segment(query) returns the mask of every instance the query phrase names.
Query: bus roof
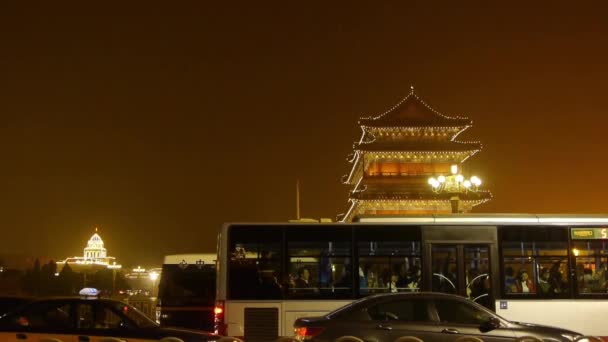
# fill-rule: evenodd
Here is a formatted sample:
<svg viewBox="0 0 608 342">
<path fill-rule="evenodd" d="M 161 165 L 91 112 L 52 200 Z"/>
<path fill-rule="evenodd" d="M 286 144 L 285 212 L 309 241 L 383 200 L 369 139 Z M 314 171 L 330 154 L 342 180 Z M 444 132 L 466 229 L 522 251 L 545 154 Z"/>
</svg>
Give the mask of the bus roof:
<svg viewBox="0 0 608 342">
<path fill-rule="evenodd" d="M 217 254 L 213 253 L 199 253 L 195 254 L 185 254 L 165 255 L 163 264 L 180 264 L 184 263 L 189 264 L 195 264 L 201 260 L 204 264 L 214 264 L 217 259 Z"/>
<path fill-rule="evenodd" d="M 499 225 L 503 224 L 508 225 L 565 225 L 569 226 L 596 225 L 608 225 L 608 214 L 432 214 L 428 215 L 388 215 L 384 216 L 374 215 L 362 215 L 352 224 L 389 224 L 434 225 L 454 225 L 477 224 Z M 329 223 L 323 222 L 314 223 L 308 222 L 240 222 L 225 223 L 225 226 L 239 224 L 262 225 L 283 225 L 296 226 L 300 225 L 304 226 L 317 225 L 340 225 L 351 224 L 342 222 Z"/>
<path fill-rule="evenodd" d="M 401 223 L 424 224 L 533 224 L 564 225 L 608 224 L 608 215 L 604 214 L 595 214 L 591 215 L 577 214 L 455 214 L 451 215 L 447 214 L 441 215 L 436 213 L 435 215 L 417 216 L 363 216 L 359 217 L 359 222 L 364 223 Z"/>
</svg>

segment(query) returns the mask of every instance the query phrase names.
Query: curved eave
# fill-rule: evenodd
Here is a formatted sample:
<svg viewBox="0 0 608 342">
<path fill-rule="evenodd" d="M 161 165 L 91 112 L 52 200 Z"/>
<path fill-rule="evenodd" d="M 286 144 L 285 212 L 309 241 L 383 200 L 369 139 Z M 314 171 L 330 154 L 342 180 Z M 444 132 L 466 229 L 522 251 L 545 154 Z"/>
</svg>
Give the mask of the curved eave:
<svg viewBox="0 0 608 342">
<path fill-rule="evenodd" d="M 454 194 L 448 193 L 434 194 L 436 193 L 428 193 L 410 196 L 395 194 L 378 194 L 371 192 L 361 191 L 359 192 L 354 192 L 350 194 L 350 198 L 359 201 L 433 201 L 442 200 L 449 201 Z M 476 192 L 464 193 L 459 194 L 460 201 L 467 202 L 487 201 L 493 198 L 493 197 L 490 191 L 485 190 Z"/>
<path fill-rule="evenodd" d="M 465 127 L 473 125 L 473 120 L 466 118 L 439 118 L 435 120 L 422 120 L 418 121 L 412 120 L 399 120 L 395 119 L 377 120 L 366 118 L 360 118 L 357 123 L 363 127 L 374 128 L 391 128 L 396 127 L 411 128 L 434 127 Z"/>
<path fill-rule="evenodd" d="M 401 142 L 402 143 L 390 143 L 384 144 L 375 142 L 369 143 L 359 143 L 354 146 L 355 151 L 366 152 L 378 152 L 385 151 L 413 153 L 418 152 L 437 152 L 441 151 L 454 152 L 476 151 L 482 149 L 482 144 L 477 142 L 460 142 L 451 141 L 441 144 L 433 144 L 415 143 L 409 144 Z"/>
<path fill-rule="evenodd" d="M 424 101 L 417 95 L 412 87 L 410 93 L 395 105 L 380 115 L 375 116 L 363 117 L 359 119 L 359 124 L 363 124 L 369 126 L 379 127 L 390 126 L 414 126 L 418 127 L 429 126 L 435 126 L 472 125 L 472 120 L 466 117 L 452 116 L 448 116 L 434 109 Z"/>
<path fill-rule="evenodd" d="M 438 159 L 442 160 L 449 159 L 459 156 L 464 158 L 459 162 L 463 162 L 477 153 L 482 149 L 481 149 L 458 151 L 386 151 L 388 150 L 380 151 L 374 151 L 358 150 L 356 151 L 362 155 L 377 155 L 377 158 L 410 159 Z"/>
</svg>

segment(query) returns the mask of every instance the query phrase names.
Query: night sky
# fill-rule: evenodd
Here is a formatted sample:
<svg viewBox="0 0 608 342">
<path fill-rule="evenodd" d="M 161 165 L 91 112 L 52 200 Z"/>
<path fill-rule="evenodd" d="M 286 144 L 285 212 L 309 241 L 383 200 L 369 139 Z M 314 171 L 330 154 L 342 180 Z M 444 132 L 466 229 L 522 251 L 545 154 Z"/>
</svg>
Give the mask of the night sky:
<svg viewBox="0 0 608 342">
<path fill-rule="evenodd" d="M 549 2 L 533 7 L 527 2 L 508 2 L 509 7 L 496 8 L 494 2 L 447 1 L 433 7 L 423 6 L 424 1 L 369 2 L 368 6 L 356 6 L 351 2 L 241 2 L 221 5 L 211 1 L 140 3 L 74 3 L 1 1 L 0 6 L 0 230 L 0 252 L 59 257 L 79 254 L 97 225 L 110 253 L 124 264 L 159 263 L 163 254 L 215 250 L 215 233 L 223 221 L 284 221 L 295 217 L 295 183 L 300 179 L 302 217 L 333 217 L 346 210 L 348 188 L 339 181 L 351 168 L 345 159 L 360 136 L 357 118 L 382 113 L 408 94 L 411 84 L 423 100 L 444 114 L 469 116 L 475 124 L 458 139 L 482 141 L 485 148 L 468 163 L 468 170 L 482 178 L 495 197 L 476 212 L 607 213 L 608 161 L 605 153 L 608 122 L 608 24 L 606 2 Z"/>
</svg>

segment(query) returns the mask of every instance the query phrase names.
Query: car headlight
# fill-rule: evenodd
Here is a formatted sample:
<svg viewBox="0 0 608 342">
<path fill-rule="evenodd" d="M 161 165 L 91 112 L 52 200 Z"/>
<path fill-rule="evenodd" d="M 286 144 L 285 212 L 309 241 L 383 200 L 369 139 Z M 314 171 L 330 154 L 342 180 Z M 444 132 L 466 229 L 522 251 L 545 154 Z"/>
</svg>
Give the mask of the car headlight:
<svg viewBox="0 0 608 342">
<path fill-rule="evenodd" d="M 570 341 L 574 341 L 579 338 L 583 336 L 582 335 L 566 334 L 561 334 L 561 336 L 569 340 Z"/>
</svg>

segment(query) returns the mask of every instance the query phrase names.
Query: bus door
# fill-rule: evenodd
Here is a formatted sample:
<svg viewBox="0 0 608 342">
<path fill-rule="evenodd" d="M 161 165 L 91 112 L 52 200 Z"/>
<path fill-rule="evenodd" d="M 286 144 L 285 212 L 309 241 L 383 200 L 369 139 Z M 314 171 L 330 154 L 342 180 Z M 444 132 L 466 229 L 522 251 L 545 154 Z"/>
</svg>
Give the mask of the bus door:
<svg viewBox="0 0 608 342">
<path fill-rule="evenodd" d="M 455 228 L 447 234 L 442 234 L 436 230 L 441 227 L 432 227 L 434 231 L 430 235 L 427 231 L 425 244 L 427 273 L 426 288 L 432 291 L 461 295 L 493 310 L 495 305 L 494 295 L 496 267 L 494 263 L 497 259 L 497 250 L 495 241 L 491 237 L 495 229 L 488 228 L 476 233 L 482 233 L 477 235 L 469 229 Z M 476 241 L 475 237 L 484 237 L 484 235 L 491 235 L 484 241 Z M 468 240 L 462 240 L 463 236 Z"/>
<path fill-rule="evenodd" d="M 490 275 L 489 250 L 489 245 L 453 245 L 433 244 L 431 247 L 431 257 L 430 257 L 432 273 L 431 282 L 431 290 L 435 292 L 440 292 L 461 295 L 488 307 L 487 303 L 492 303 Z"/>
</svg>

